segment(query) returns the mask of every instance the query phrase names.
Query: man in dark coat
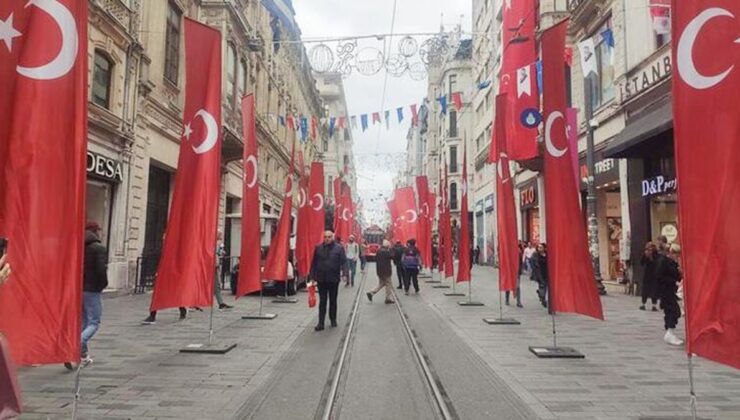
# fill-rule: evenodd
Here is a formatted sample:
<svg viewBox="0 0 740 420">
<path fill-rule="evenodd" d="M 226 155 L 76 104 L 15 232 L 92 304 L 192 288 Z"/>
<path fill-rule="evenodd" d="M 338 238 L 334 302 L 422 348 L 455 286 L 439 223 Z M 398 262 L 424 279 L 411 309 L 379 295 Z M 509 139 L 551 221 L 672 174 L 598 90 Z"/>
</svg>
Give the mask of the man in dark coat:
<svg viewBox="0 0 740 420">
<path fill-rule="evenodd" d="M 348 274 L 348 264 L 346 255 L 343 247 L 334 241 L 334 234 L 330 231 L 325 231 L 323 243 L 316 247 L 310 270 L 311 279 L 317 282 L 319 294 L 319 320 L 315 330 L 320 331 L 324 329 L 324 324 L 326 312 L 327 300 L 329 301 L 329 315 L 332 327 L 337 327 L 337 301 L 338 287 L 341 275 L 347 278 Z"/>
<path fill-rule="evenodd" d="M 548 291 L 549 287 L 549 279 L 547 263 L 547 251 L 546 244 L 542 243 L 537 246 L 536 252 L 532 256 L 533 278 L 538 284 L 538 296 L 543 307 L 548 308 L 548 299 L 549 295 Z"/>
<path fill-rule="evenodd" d="M 403 255 L 405 251 L 405 247 L 402 245 L 401 241 L 397 241 L 392 249 L 392 258 L 395 266 L 399 284 L 397 289 L 403 289 L 404 270 L 401 261 Z"/>
<path fill-rule="evenodd" d="M 88 343 L 98 330 L 100 325 L 102 314 L 102 291 L 108 286 L 107 269 L 108 260 L 107 249 L 102 243 L 98 235 L 101 229 L 96 222 L 90 222 L 86 225 L 85 238 L 83 292 L 81 347 L 81 358 L 83 364 L 88 364 L 93 361 L 88 354 Z"/>
<path fill-rule="evenodd" d="M 678 299 L 676 295 L 678 290 L 678 284 L 682 279 L 682 275 L 678 263 L 680 256 L 680 246 L 677 244 L 671 244 L 666 255 L 658 254 L 656 258 L 656 276 L 658 279 L 657 291 L 660 298 L 660 305 L 664 312 L 664 326 L 665 330 L 664 341 L 668 344 L 678 346 L 683 345 L 684 341 L 676 336 L 675 328 L 681 315 L 681 309 L 678 303 Z"/>
<path fill-rule="evenodd" d="M 368 299 L 372 302 L 373 296 L 379 292 L 384 286 L 386 290 L 385 295 L 385 303 L 390 304 L 394 303 L 391 277 L 392 275 L 392 258 L 389 241 L 384 240 L 382 246 L 378 251 L 376 255 L 376 269 L 379 280 L 378 286 L 367 294 Z"/>
</svg>

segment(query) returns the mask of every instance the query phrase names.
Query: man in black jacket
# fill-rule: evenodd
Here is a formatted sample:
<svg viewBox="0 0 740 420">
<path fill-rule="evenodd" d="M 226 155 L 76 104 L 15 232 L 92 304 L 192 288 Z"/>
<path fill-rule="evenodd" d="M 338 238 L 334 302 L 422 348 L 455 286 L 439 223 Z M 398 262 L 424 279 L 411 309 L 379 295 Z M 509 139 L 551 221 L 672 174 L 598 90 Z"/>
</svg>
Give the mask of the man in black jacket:
<svg viewBox="0 0 740 420">
<path fill-rule="evenodd" d="M 404 270 L 401 261 L 403 255 L 405 251 L 405 247 L 402 245 L 401 241 L 397 241 L 391 252 L 393 261 L 395 266 L 399 284 L 397 289 L 403 289 Z"/>
<path fill-rule="evenodd" d="M 83 294 L 81 346 L 81 358 L 83 364 L 88 364 L 93 361 L 88 354 L 88 343 L 98 330 L 101 321 L 102 311 L 102 291 L 108 286 L 107 269 L 107 250 L 100 240 L 98 234 L 100 227 L 96 222 L 90 222 L 86 225 L 85 238 Z"/>
<path fill-rule="evenodd" d="M 372 302 L 373 296 L 379 292 L 384 286 L 386 290 L 385 295 L 385 303 L 390 304 L 394 303 L 391 277 L 392 275 L 392 257 L 390 247 L 390 242 L 384 239 L 382 247 L 378 251 L 376 255 L 376 269 L 379 280 L 378 285 L 376 288 L 366 294 L 371 303 Z"/>
<path fill-rule="evenodd" d="M 347 278 L 348 274 L 348 264 L 346 255 L 343 247 L 334 241 L 334 234 L 330 231 L 325 231 L 323 243 L 317 246 L 315 250 L 310 272 L 312 279 L 317 282 L 319 294 L 319 320 L 315 330 L 320 331 L 324 329 L 324 324 L 326 312 L 327 300 L 329 300 L 329 315 L 332 327 L 337 327 L 337 301 L 338 287 L 341 275 Z"/>
</svg>

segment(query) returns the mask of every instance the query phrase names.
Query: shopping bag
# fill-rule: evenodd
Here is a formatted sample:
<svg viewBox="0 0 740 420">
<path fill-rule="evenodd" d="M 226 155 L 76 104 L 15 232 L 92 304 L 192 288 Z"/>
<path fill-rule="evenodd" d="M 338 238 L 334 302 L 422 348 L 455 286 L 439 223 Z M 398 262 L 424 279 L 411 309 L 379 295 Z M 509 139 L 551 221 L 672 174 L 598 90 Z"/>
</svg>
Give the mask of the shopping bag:
<svg viewBox="0 0 740 420">
<path fill-rule="evenodd" d="M 316 285 L 312 283 L 308 287 L 308 304 L 310 308 L 311 308 L 315 307 L 317 302 L 316 293 Z"/>
<path fill-rule="evenodd" d="M 2 334 L 0 334 L 0 420 L 13 419 L 20 415 L 21 409 L 21 403 L 20 388 L 17 381 L 15 368 L 10 356 L 10 352 L 6 340 Z"/>
</svg>

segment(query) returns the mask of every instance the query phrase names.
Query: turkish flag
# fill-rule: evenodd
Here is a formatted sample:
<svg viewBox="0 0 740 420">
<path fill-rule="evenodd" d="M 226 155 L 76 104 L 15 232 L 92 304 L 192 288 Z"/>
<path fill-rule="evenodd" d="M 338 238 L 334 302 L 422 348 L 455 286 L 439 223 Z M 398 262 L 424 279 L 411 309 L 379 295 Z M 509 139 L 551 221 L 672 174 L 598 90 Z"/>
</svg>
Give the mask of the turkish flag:
<svg viewBox="0 0 740 420">
<path fill-rule="evenodd" d="M 152 311 L 174 307 L 194 307 L 211 306 L 213 298 L 217 220 L 220 195 L 221 135 L 221 35 L 219 31 L 193 20 L 185 18 L 186 95 L 183 120 L 184 124 L 173 196 L 161 260 L 158 269 L 151 306 Z"/>
<path fill-rule="evenodd" d="M 312 261 L 315 246 L 321 243 L 323 239 L 323 233 L 325 229 L 325 202 L 324 179 L 324 167 L 322 162 L 312 162 L 309 183 L 309 204 L 311 209 L 310 216 L 310 244 L 313 244 L 310 248 L 310 256 L 309 261 Z"/>
<path fill-rule="evenodd" d="M 339 235 L 340 226 L 341 218 L 340 219 L 341 208 L 343 204 L 342 191 L 342 182 L 341 178 L 335 178 L 332 185 L 335 205 L 334 208 L 334 217 L 333 224 L 335 237 Z"/>
<path fill-rule="evenodd" d="M 505 3 L 503 14 L 503 54 L 499 93 L 509 93 L 507 112 L 507 152 L 511 160 L 522 160 L 536 157 L 538 153 L 536 140 L 537 132 L 537 116 L 539 105 L 539 95 L 537 91 L 536 76 L 532 70 L 532 65 L 536 60 L 535 34 L 537 17 L 537 0 L 520 0 Z M 491 141 L 492 156 L 498 156 L 496 142 Z"/>
<path fill-rule="evenodd" d="M 417 230 L 418 222 L 418 211 L 414 191 L 412 187 L 404 187 L 396 190 L 396 200 L 395 200 L 398 211 L 400 222 L 401 220 L 400 226 L 404 243 L 411 239 L 417 239 L 418 234 Z"/>
<path fill-rule="evenodd" d="M 740 167 L 735 159 L 740 155 L 740 109 L 737 97 L 740 75 L 736 65 L 740 59 L 740 47 L 735 43 L 740 31 L 740 3 L 733 0 L 717 0 L 709 2 L 674 2 L 672 12 L 674 76 L 673 87 L 674 137 L 679 200 L 679 230 L 681 238 L 687 337 L 686 351 L 740 369 L 740 259 L 740 226 L 737 222 L 737 210 L 740 205 Z"/>
<path fill-rule="evenodd" d="M 243 156 L 244 173 L 243 186 L 240 266 L 237 293 L 238 297 L 261 290 L 261 273 L 260 269 L 261 251 L 260 212 L 258 158 L 258 152 L 255 121 L 255 105 L 254 96 L 250 94 L 242 99 L 242 116 L 245 145 Z"/>
<path fill-rule="evenodd" d="M 429 227 L 431 223 L 430 210 L 434 204 L 429 204 L 429 193 L 428 178 L 425 176 L 418 176 L 415 178 L 417 190 L 419 198 L 419 204 L 417 236 L 419 250 L 424 266 L 431 267 L 431 236 Z"/>
<path fill-rule="evenodd" d="M 52 3 L 7 1 L 0 2 L 0 55 L 0 225 L 0 237 L 8 238 L 7 255 L 13 271 L 8 283 L 0 288 L 0 329 L 8 338 L 13 359 L 19 364 L 44 364 L 80 360 L 80 321 L 82 268 L 84 245 L 88 81 L 87 48 L 88 2 L 84 0 L 64 0 Z"/>
<path fill-rule="evenodd" d="M 262 275 L 263 279 L 278 281 L 286 281 L 288 277 L 288 273 L 287 269 L 290 244 L 292 204 L 293 179 L 295 163 L 295 138 L 293 142 L 288 176 L 286 178 L 283 203 L 277 228 L 275 235 L 272 239 L 265 261 L 265 266 Z"/>
<path fill-rule="evenodd" d="M 454 263 L 452 247 L 452 243 L 454 239 L 452 233 L 451 218 L 450 205 L 448 193 L 448 188 L 449 182 L 447 169 L 445 166 L 445 174 L 444 172 L 445 180 L 444 182 L 445 186 L 445 203 L 443 227 L 444 231 L 445 239 L 444 251 L 445 257 L 445 277 L 454 278 Z"/>
<path fill-rule="evenodd" d="M 309 201 L 309 176 L 305 172 L 301 164 L 301 175 L 299 183 L 299 196 L 296 245 L 297 270 L 300 277 L 307 277 L 310 270 L 312 253 L 311 251 L 317 244 L 312 242 L 312 235 L 310 223 L 312 210 Z"/>
<path fill-rule="evenodd" d="M 399 212 L 397 207 L 395 198 L 387 202 L 387 204 L 391 218 L 391 231 L 394 242 L 399 241 L 403 242 L 402 233 L 400 226 L 400 221 Z"/>
<path fill-rule="evenodd" d="M 456 282 L 465 282 L 471 280 L 471 253 L 470 232 L 468 216 L 468 195 L 469 185 L 467 173 L 467 145 L 465 143 L 463 155 L 463 165 L 461 187 L 461 202 L 460 225 L 460 236 L 458 246 L 458 254 L 459 260 L 457 277 Z"/>
<path fill-rule="evenodd" d="M 445 250 L 444 245 L 446 241 L 445 236 L 444 222 L 445 220 L 445 204 L 446 190 L 444 187 L 444 179 L 442 173 L 442 167 L 439 168 L 438 187 L 439 194 L 438 215 L 439 213 L 437 226 L 438 238 L 437 251 L 438 249 L 438 271 L 441 272 L 445 271 Z"/>
<path fill-rule="evenodd" d="M 343 243 L 347 241 L 352 232 L 352 213 L 353 207 L 350 187 L 345 182 L 341 181 L 339 188 L 339 192 L 335 214 L 335 236 L 340 238 Z"/>
<path fill-rule="evenodd" d="M 517 228 L 513 181 L 511 175 L 509 161 L 506 151 L 506 128 L 505 119 L 508 102 L 507 93 L 496 96 L 496 107 L 497 111 L 494 128 L 496 132 L 495 137 L 499 144 L 497 162 L 497 188 L 498 194 L 496 202 L 497 227 L 498 235 L 497 239 L 499 254 L 499 291 L 514 291 L 516 287 L 520 261 L 517 239 Z"/>
<path fill-rule="evenodd" d="M 574 312 L 603 320 L 602 306 L 595 281 L 591 259 L 587 244 L 586 228 L 581 213 L 579 201 L 579 192 L 576 187 L 566 135 L 566 95 L 564 58 L 565 40 L 569 21 L 566 20 L 543 32 L 542 39 L 545 128 L 544 132 L 546 151 L 544 160 L 545 168 L 546 206 L 548 249 L 548 268 L 552 309 L 559 312 Z"/>
</svg>

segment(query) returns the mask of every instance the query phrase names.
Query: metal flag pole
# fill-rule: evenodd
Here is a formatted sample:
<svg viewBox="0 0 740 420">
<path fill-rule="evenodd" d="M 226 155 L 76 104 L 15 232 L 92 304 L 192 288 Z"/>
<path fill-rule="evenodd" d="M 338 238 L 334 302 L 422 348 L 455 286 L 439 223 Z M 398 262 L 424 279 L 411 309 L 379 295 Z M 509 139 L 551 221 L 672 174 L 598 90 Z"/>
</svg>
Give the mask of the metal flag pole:
<svg viewBox="0 0 740 420">
<path fill-rule="evenodd" d="M 263 294 L 264 285 L 261 280 L 260 283 L 260 294 L 259 311 L 259 315 L 261 318 L 262 314 L 263 304 L 263 299 L 264 295 Z"/>
<path fill-rule="evenodd" d="M 212 300 L 209 317 L 209 334 L 208 345 L 210 346 L 212 345 L 214 332 L 213 327 L 214 305 L 214 299 L 212 295 Z M 218 262 L 215 266 L 214 279 L 214 286 L 218 279 Z M 215 287 L 214 292 L 215 294 Z"/>
<path fill-rule="evenodd" d="M 75 389 L 73 405 L 72 416 L 72 420 L 76 420 L 78 412 L 78 404 L 81 397 L 81 386 L 80 381 L 81 371 L 83 367 L 82 361 L 79 362 L 75 375 Z"/>
<path fill-rule="evenodd" d="M 554 311 L 550 310 L 549 312 L 550 312 L 552 323 L 552 332 L 553 344 L 553 348 L 557 348 L 556 328 L 556 324 L 555 315 Z"/>
<path fill-rule="evenodd" d="M 688 355 L 688 370 L 689 374 L 690 396 L 690 407 L 693 420 L 697 420 L 697 398 L 695 392 L 694 384 L 693 365 L 693 356 L 690 352 Z"/>
<path fill-rule="evenodd" d="M 501 289 L 501 277 L 500 272 L 498 277 L 499 293 L 499 302 L 498 306 L 499 308 L 499 317 L 494 319 L 490 318 L 484 318 L 483 321 L 488 324 L 493 325 L 518 325 L 522 324 L 517 320 L 512 318 L 503 318 L 503 292 Z"/>
<path fill-rule="evenodd" d="M 557 344 L 555 312 L 552 299 L 552 289 L 550 288 L 547 293 L 548 295 L 548 306 L 547 304 L 548 311 L 551 316 L 553 345 L 551 347 L 543 346 L 530 346 L 529 350 L 539 358 L 560 358 L 581 359 L 585 358 L 585 355 L 570 347 L 558 347 Z"/>
</svg>

